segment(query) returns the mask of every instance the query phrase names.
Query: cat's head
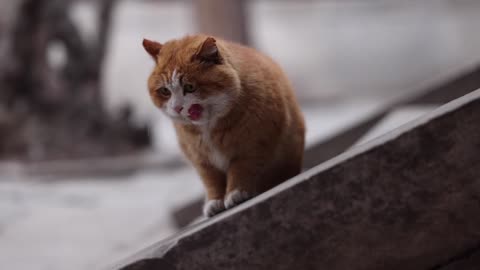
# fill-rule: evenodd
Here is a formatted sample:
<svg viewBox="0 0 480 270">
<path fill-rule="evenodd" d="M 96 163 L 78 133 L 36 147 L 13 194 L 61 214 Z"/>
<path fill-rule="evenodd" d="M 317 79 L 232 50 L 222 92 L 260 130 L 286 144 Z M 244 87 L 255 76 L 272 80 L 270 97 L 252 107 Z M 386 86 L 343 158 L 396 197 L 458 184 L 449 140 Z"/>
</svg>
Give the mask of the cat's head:
<svg viewBox="0 0 480 270">
<path fill-rule="evenodd" d="M 227 113 L 232 107 L 240 91 L 240 83 L 237 73 L 229 63 L 227 53 L 213 37 L 201 36 L 188 36 L 182 39 L 169 41 L 163 44 L 145 39 L 143 45 L 145 49 L 155 61 L 156 65 L 148 80 L 149 93 L 155 105 L 159 108 L 168 116 L 175 121 L 187 124 L 204 125 L 216 120 Z"/>
</svg>

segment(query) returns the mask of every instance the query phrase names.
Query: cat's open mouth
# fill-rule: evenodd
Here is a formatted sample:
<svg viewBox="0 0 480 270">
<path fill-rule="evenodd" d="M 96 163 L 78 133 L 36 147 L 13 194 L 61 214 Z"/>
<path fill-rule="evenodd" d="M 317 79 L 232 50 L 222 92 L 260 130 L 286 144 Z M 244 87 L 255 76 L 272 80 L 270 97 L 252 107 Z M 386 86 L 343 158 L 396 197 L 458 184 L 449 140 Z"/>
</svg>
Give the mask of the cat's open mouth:
<svg viewBox="0 0 480 270">
<path fill-rule="evenodd" d="M 193 121 L 198 121 L 202 116 L 203 111 L 203 107 L 199 104 L 192 104 L 188 110 L 188 117 Z"/>
</svg>

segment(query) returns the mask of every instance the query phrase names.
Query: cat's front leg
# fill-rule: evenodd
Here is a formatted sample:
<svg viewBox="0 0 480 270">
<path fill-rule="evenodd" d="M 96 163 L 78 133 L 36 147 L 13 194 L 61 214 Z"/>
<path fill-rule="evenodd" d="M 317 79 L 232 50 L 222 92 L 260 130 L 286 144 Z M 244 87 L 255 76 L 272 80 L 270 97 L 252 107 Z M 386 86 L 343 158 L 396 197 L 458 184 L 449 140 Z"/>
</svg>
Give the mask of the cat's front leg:
<svg viewBox="0 0 480 270">
<path fill-rule="evenodd" d="M 225 210 L 224 204 L 224 200 L 226 187 L 226 175 L 222 172 L 212 166 L 208 164 L 201 164 L 198 166 L 196 166 L 197 170 L 200 175 L 206 190 L 206 200 L 203 207 L 203 212 L 204 216 L 209 217 L 213 216 Z"/>
<path fill-rule="evenodd" d="M 249 160 L 243 161 L 238 161 L 231 164 L 228 171 L 227 176 L 227 181 L 226 194 L 224 202 L 225 208 L 229 209 L 246 201 L 252 198 L 258 194 L 258 177 L 259 173 L 263 166 Z"/>
</svg>

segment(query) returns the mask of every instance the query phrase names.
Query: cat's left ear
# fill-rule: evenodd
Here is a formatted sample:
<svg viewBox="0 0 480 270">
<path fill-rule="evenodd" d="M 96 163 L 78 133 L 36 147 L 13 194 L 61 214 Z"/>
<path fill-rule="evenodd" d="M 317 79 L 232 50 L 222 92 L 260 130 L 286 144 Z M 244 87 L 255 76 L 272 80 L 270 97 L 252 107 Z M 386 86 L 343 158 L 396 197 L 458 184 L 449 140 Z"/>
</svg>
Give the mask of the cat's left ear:
<svg viewBox="0 0 480 270">
<path fill-rule="evenodd" d="M 222 58 L 220 54 L 219 50 L 217 46 L 216 41 L 213 37 L 208 37 L 202 44 L 199 48 L 197 52 L 194 56 L 194 59 L 199 60 L 202 62 L 209 64 L 221 64 L 222 62 Z"/>
<path fill-rule="evenodd" d="M 143 42 L 143 46 L 144 48 L 157 63 L 158 57 L 158 56 L 163 45 L 155 41 L 147 40 L 149 39 L 144 39 Z"/>
</svg>

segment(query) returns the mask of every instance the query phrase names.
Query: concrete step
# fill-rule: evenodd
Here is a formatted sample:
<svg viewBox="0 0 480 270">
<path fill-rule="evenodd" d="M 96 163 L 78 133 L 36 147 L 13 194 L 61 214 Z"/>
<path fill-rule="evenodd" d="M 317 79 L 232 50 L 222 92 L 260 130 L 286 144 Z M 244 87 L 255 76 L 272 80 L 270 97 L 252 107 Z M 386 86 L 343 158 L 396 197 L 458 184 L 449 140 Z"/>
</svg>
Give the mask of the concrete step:
<svg viewBox="0 0 480 270">
<path fill-rule="evenodd" d="M 393 110 L 402 106 L 410 106 L 423 105 L 438 106 L 438 104 L 444 104 L 473 91 L 480 87 L 480 65 L 477 65 L 467 68 L 458 72 L 454 72 L 431 79 L 420 85 L 413 95 L 402 96 L 400 99 L 391 101 L 386 104 L 384 103 L 379 107 L 369 107 L 369 110 L 365 110 L 366 114 L 359 115 L 359 117 L 349 118 L 356 121 L 348 121 L 341 125 L 335 124 L 327 124 L 334 133 L 323 132 L 319 132 L 318 127 L 326 124 L 321 121 L 322 117 L 307 119 L 307 130 L 312 129 L 313 125 L 313 132 L 307 133 L 307 148 L 304 155 L 304 168 L 309 169 L 338 155 L 353 146 L 363 136 L 380 121 Z M 202 195 L 193 200 L 189 203 L 173 211 L 174 218 L 178 227 L 183 227 L 190 223 L 200 215 L 203 201 Z M 336 122 L 329 119 L 325 122 Z"/>
<path fill-rule="evenodd" d="M 179 233 L 152 246 L 112 268 L 125 270 L 166 269 L 337 269 L 445 269 L 470 255 L 480 253 L 480 116 L 480 89 L 442 107 L 386 135 L 348 151 L 295 177 L 271 190 L 237 207 L 208 220 L 187 228 Z"/>
<path fill-rule="evenodd" d="M 393 109 L 381 120 L 355 143 L 354 147 L 365 143 L 389 132 L 411 121 L 420 117 L 425 114 L 434 110 L 439 106 L 427 105 L 411 105 L 409 106 L 404 106 L 397 108 Z"/>
</svg>

